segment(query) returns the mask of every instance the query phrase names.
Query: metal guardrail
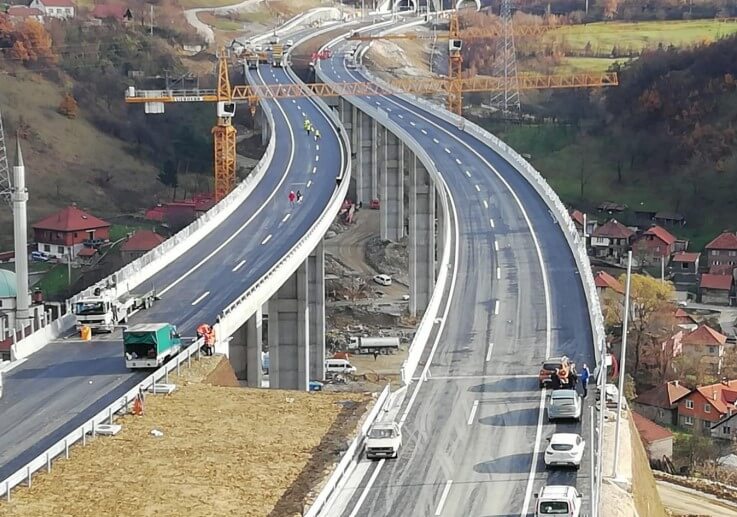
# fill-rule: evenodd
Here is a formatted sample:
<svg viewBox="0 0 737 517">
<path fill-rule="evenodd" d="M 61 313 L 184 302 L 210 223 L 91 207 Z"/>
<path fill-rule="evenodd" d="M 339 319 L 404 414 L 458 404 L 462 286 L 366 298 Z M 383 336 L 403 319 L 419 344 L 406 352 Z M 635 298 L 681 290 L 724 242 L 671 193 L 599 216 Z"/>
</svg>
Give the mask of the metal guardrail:
<svg viewBox="0 0 737 517">
<path fill-rule="evenodd" d="M 361 454 L 367 433 L 380 414 L 389 399 L 390 391 L 390 387 L 388 384 L 381 393 L 374 406 L 361 427 L 358 434 L 353 440 L 314 501 L 310 505 L 308 510 L 304 513 L 304 517 L 317 517 L 324 508 L 326 504 L 335 491 L 340 485 L 349 470 L 349 467 Z"/>
<path fill-rule="evenodd" d="M 50 473 L 53 460 L 57 458 L 63 454 L 65 458 L 69 458 L 70 447 L 80 441 L 85 445 L 89 433 L 94 438 L 100 425 L 105 423 L 112 424 L 114 417 L 122 412 L 127 412 L 129 406 L 141 392 L 145 392 L 157 382 L 163 378 L 167 383 L 169 373 L 176 370 L 177 374 L 184 363 L 189 366 L 193 354 L 200 358 L 200 348 L 205 342 L 201 339 L 196 341 L 119 398 L 86 422 L 50 447 L 24 466 L 0 482 L 0 497 L 5 496 L 6 500 L 10 502 L 11 490 L 25 481 L 30 488 L 32 482 L 32 475 L 43 468 Z M 121 362 L 123 358 L 121 353 Z"/>
</svg>

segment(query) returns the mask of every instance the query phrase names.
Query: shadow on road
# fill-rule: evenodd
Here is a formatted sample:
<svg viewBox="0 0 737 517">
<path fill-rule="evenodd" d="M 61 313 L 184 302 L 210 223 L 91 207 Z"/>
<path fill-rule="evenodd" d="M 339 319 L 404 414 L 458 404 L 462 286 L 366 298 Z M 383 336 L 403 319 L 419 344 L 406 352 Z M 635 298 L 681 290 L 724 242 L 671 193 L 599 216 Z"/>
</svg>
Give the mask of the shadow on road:
<svg viewBox="0 0 737 517">
<path fill-rule="evenodd" d="M 475 472 L 482 474 L 509 474 L 526 473 L 530 471 L 530 464 L 531 454 L 526 453 L 516 454 L 501 457 L 488 461 L 476 464 L 473 468 Z"/>
<path fill-rule="evenodd" d="M 539 408 L 526 408 L 510 410 L 496 415 L 484 417 L 479 419 L 479 422 L 484 425 L 495 426 L 536 426 L 539 418 Z"/>
<path fill-rule="evenodd" d="M 535 392 L 535 397 L 539 398 L 539 393 L 536 392 L 538 386 L 537 378 L 531 377 L 518 378 L 512 377 L 502 379 L 473 386 L 471 386 L 467 391 L 478 393 L 503 393 L 525 391 L 530 391 Z"/>
<path fill-rule="evenodd" d="M 121 348 L 121 355 L 113 357 L 98 357 L 82 360 L 74 360 L 56 363 L 52 368 L 45 367 L 37 368 L 20 368 L 11 372 L 9 376 L 15 379 L 62 378 L 81 377 L 96 377 L 108 375 L 127 375 L 131 373 L 126 367 Z M 89 372 L 95 372 L 91 376 Z"/>
</svg>

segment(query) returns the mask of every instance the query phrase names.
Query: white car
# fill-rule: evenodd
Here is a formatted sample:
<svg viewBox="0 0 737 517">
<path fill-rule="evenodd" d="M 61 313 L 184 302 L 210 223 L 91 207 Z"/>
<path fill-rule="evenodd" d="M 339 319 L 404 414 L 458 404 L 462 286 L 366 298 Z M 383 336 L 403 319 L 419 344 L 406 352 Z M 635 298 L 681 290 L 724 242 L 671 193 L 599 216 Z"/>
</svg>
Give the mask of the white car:
<svg viewBox="0 0 737 517">
<path fill-rule="evenodd" d="M 402 440 L 401 430 L 397 424 L 393 422 L 382 423 L 380 422 L 373 425 L 368 433 L 365 448 L 365 452 L 367 459 L 385 458 L 397 458 L 399 449 L 401 448 Z"/>
<path fill-rule="evenodd" d="M 535 517 L 559 516 L 574 517 L 581 517 L 582 497 L 577 491 L 575 487 L 563 485 L 548 485 L 543 487 L 540 493 L 534 495 L 537 499 L 535 507 Z"/>
<path fill-rule="evenodd" d="M 285 47 L 288 48 L 292 47 L 294 44 L 293 40 L 291 39 L 287 39 L 285 43 Z"/>
<path fill-rule="evenodd" d="M 385 274 L 378 274 L 373 277 L 373 281 L 378 284 L 384 286 L 389 286 L 392 284 L 392 280 L 390 276 Z"/>
<path fill-rule="evenodd" d="M 579 468 L 584 454 L 585 442 L 580 435 L 571 433 L 555 433 L 550 439 L 544 455 L 545 464 L 546 468 L 566 466 L 567 467 Z"/>
</svg>

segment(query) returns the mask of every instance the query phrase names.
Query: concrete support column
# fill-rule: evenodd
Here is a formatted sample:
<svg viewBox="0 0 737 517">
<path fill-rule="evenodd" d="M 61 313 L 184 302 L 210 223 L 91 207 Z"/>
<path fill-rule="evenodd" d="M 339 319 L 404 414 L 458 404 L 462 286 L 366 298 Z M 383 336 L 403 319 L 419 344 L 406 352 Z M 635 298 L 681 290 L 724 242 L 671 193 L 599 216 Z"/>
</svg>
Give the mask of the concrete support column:
<svg viewBox="0 0 737 517">
<path fill-rule="evenodd" d="M 355 108 L 343 98 L 339 98 L 338 111 L 339 118 L 347 133 L 348 138 L 351 143 L 353 147 L 352 134 L 353 136 L 353 124 L 355 112 Z"/>
<path fill-rule="evenodd" d="M 247 381 L 249 387 L 262 387 L 262 330 L 263 314 L 261 308 L 255 313 L 233 334 L 229 347 L 229 359 L 238 379 Z"/>
<path fill-rule="evenodd" d="M 307 390 L 309 381 L 309 365 L 308 282 L 307 266 L 304 262 L 269 300 L 269 319 L 268 332 L 270 367 L 269 374 L 270 388 Z"/>
<path fill-rule="evenodd" d="M 426 309 L 434 287 L 435 279 L 435 233 L 434 229 L 435 215 L 435 189 L 429 174 L 423 164 L 415 157 L 410 165 L 409 226 L 409 245 L 410 249 L 409 262 L 410 284 L 410 313 L 414 316 L 418 315 Z"/>
<path fill-rule="evenodd" d="M 324 364 L 325 358 L 325 287 L 324 248 L 322 240 L 307 260 L 308 284 L 309 293 L 308 297 L 309 313 L 309 341 L 310 363 L 310 379 L 321 381 L 325 378 Z"/>
<path fill-rule="evenodd" d="M 356 183 L 357 201 L 366 204 L 373 198 L 377 197 L 377 192 L 374 186 L 377 165 L 376 160 L 376 151 L 377 139 L 376 130 L 377 126 L 374 120 L 361 111 L 357 111 L 357 116 L 354 123 L 356 138 L 357 167 L 356 174 Z"/>
<path fill-rule="evenodd" d="M 382 240 L 399 241 L 404 235 L 404 154 L 402 141 L 388 130 L 382 126 L 380 140 L 383 144 L 379 150 L 379 165 L 381 185 L 380 197 L 381 201 L 380 220 L 381 236 Z"/>
<path fill-rule="evenodd" d="M 261 134 L 261 138 L 262 140 L 261 145 L 263 146 L 267 145 L 270 137 L 271 128 L 268 122 L 268 120 L 265 112 L 262 108 L 260 111 L 260 115 L 257 120 L 261 123 L 259 123 Z"/>
</svg>

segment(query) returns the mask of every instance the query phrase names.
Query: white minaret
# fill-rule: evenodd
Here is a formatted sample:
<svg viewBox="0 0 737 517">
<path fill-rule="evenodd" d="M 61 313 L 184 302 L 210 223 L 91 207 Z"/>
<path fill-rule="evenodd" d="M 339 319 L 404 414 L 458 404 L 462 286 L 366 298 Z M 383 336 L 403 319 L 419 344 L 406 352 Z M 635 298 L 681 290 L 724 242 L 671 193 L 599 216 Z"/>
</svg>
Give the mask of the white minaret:
<svg viewBox="0 0 737 517">
<path fill-rule="evenodd" d="M 17 137 L 16 154 L 16 161 L 13 167 L 13 179 L 11 199 L 13 207 L 16 285 L 16 327 L 22 327 L 26 325 L 30 316 L 30 300 L 28 276 L 27 227 L 27 208 L 28 194 L 25 182 L 25 169 L 22 156 L 19 137 Z"/>
</svg>

